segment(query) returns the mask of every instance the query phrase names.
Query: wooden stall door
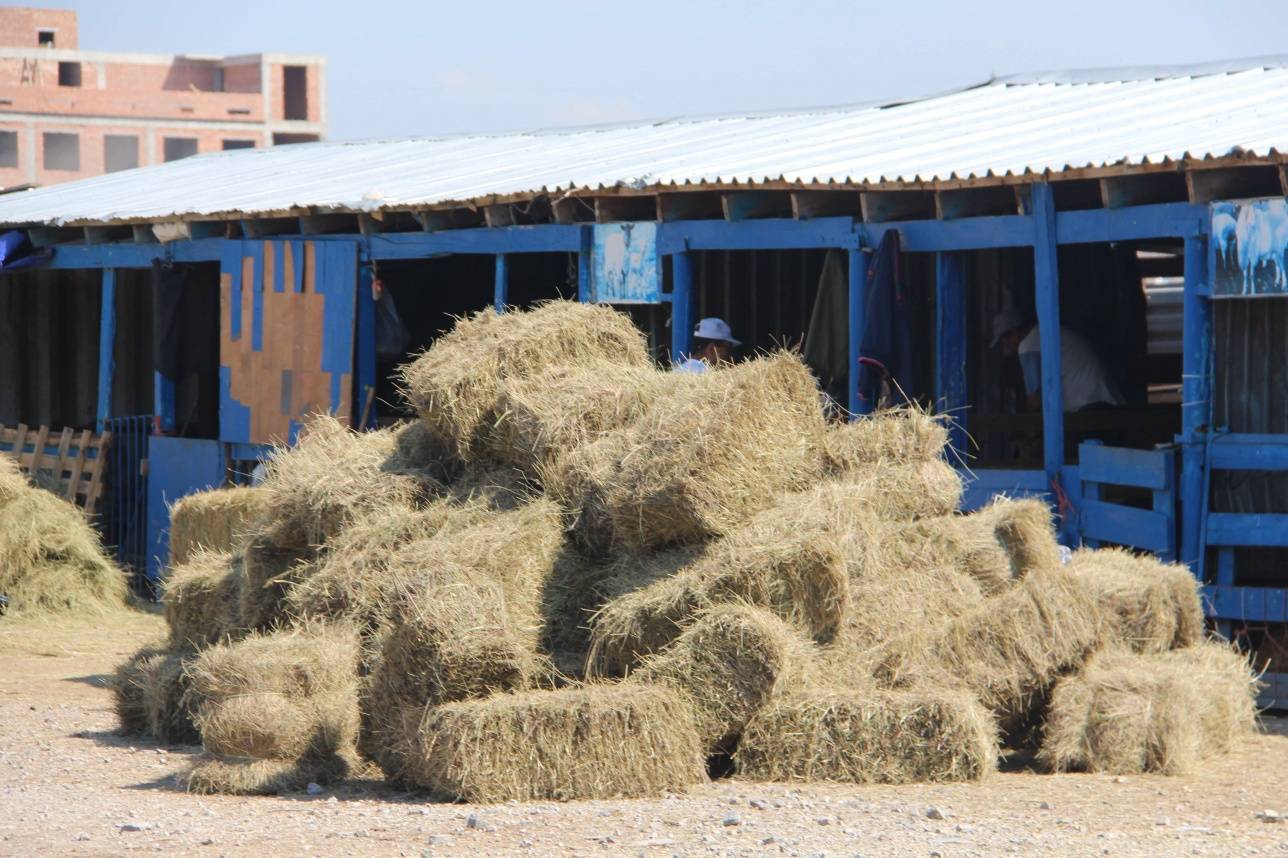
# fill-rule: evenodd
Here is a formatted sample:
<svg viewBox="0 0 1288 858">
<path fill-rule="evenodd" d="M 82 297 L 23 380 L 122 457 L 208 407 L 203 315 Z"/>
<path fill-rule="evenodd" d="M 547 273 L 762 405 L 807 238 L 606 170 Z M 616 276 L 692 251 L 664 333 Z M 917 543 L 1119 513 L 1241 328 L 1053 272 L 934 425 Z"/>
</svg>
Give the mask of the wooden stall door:
<svg viewBox="0 0 1288 858">
<path fill-rule="evenodd" d="M 290 443 L 307 415 L 328 412 L 348 424 L 353 418 L 352 385 L 356 297 L 358 278 L 357 242 L 329 240 L 225 241 L 221 262 L 220 435 L 224 442 Z"/>
</svg>

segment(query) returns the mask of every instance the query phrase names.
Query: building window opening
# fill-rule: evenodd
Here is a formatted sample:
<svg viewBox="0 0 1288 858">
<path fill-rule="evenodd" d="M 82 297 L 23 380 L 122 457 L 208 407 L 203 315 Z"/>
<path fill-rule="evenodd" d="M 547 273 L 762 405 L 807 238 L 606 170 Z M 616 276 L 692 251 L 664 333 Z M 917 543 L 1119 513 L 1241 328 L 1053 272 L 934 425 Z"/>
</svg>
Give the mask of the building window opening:
<svg viewBox="0 0 1288 858">
<path fill-rule="evenodd" d="M 80 63 L 76 62 L 58 62 L 58 82 L 60 86 L 71 87 L 80 87 L 82 84 L 82 67 Z"/>
<path fill-rule="evenodd" d="M 197 154 L 198 149 L 196 138 L 187 138 L 165 137 L 163 141 L 163 157 L 166 162 L 174 161 Z"/>
<path fill-rule="evenodd" d="M 255 141 L 246 139 L 226 139 L 222 141 L 222 150 L 231 150 L 255 148 Z"/>
<path fill-rule="evenodd" d="M 303 66 L 284 66 L 284 120 L 308 120 L 307 80 L 307 68 Z"/>
<path fill-rule="evenodd" d="M 76 133 L 43 132 L 44 166 L 45 170 L 80 170 L 79 151 L 79 137 Z"/>
<path fill-rule="evenodd" d="M 139 149 L 137 136 L 129 135 L 117 135 L 107 134 L 104 139 L 104 149 L 105 171 L 109 173 L 139 167 Z"/>
<path fill-rule="evenodd" d="M 221 67 L 217 67 L 212 70 L 212 91 L 218 92 L 222 92 L 226 91 L 225 69 Z"/>
<path fill-rule="evenodd" d="M 18 168 L 18 134 L 14 131 L 0 131 L 0 167 L 9 168 Z"/>
<path fill-rule="evenodd" d="M 55 47 L 55 30 L 46 29 L 37 30 L 38 46 L 51 48 Z"/>
</svg>

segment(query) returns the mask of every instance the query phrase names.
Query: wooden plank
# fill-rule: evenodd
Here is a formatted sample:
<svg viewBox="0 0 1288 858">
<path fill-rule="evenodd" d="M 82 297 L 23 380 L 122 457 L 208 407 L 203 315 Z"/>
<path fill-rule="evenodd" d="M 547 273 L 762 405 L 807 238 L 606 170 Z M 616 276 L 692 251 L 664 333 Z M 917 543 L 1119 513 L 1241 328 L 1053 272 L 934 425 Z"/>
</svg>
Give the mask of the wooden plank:
<svg viewBox="0 0 1288 858">
<path fill-rule="evenodd" d="M 1120 208 L 1129 206 L 1188 201 L 1189 194 L 1185 175 L 1179 171 L 1132 175 L 1125 175 L 1102 178 L 1098 180 L 1102 205 L 1106 208 Z"/>
<path fill-rule="evenodd" d="M 1171 463 L 1173 457 L 1165 450 L 1153 451 L 1104 446 L 1099 444 L 1082 443 L 1079 448 L 1079 459 L 1082 481 L 1092 483 L 1139 487 L 1154 490 L 1168 489 L 1172 483 Z"/>
<path fill-rule="evenodd" d="M 1288 623 L 1288 589 L 1268 587 L 1246 587 L 1227 585 L 1209 585 L 1203 587 L 1204 603 L 1208 608 L 1208 616 L 1213 618 L 1260 623 Z"/>
<path fill-rule="evenodd" d="M 22 454 L 28 432 L 28 427 L 25 423 L 21 423 L 17 428 L 13 440 L 13 456 L 18 460 L 21 468 L 22 462 Z"/>
<path fill-rule="evenodd" d="M 50 430 L 48 426 L 42 425 L 39 429 L 37 434 L 31 459 L 28 465 L 28 473 L 34 481 L 36 477 L 45 453 L 45 448 Z"/>
<path fill-rule="evenodd" d="M 745 192 L 726 193 L 721 196 L 722 211 L 726 220 L 735 221 L 764 218 L 787 217 L 792 215 L 791 197 L 786 193 L 770 191 L 743 191 Z"/>
<path fill-rule="evenodd" d="M 1033 185 L 1034 227 L 1035 302 L 1040 340 L 1041 380 L 1041 396 L 1044 442 L 1044 463 L 1049 485 L 1059 480 L 1064 454 L 1064 410 L 1061 368 L 1061 332 L 1055 213 L 1053 192 L 1047 183 Z"/>
<path fill-rule="evenodd" d="M 930 219 L 934 217 L 935 203 L 933 191 L 866 191 L 860 194 L 863 220 L 872 223 L 912 219 Z"/>
<path fill-rule="evenodd" d="M 91 449 L 91 444 L 94 439 L 92 433 L 88 430 L 83 430 L 77 442 L 79 453 L 75 458 L 68 481 L 67 500 L 77 504 L 80 491 L 80 484 L 85 465 Z"/>
<path fill-rule="evenodd" d="M 102 492 L 102 477 L 105 466 L 107 451 L 113 435 L 110 431 L 104 431 L 99 438 L 98 454 L 94 462 L 93 474 L 90 485 L 86 493 L 85 509 L 86 513 L 92 515 L 95 511 L 96 506 Z"/>
<path fill-rule="evenodd" d="M 515 222 L 514 213 L 511 206 L 507 205 L 491 205 L 483 207 L 484 223 L 489 228 L 512 226 Z"/>
<path fill-rule="evenodd" d="M 1217 200 L 1280 196 L 1282 192 L 1278 167 L 1273 165 L 1254 165 L 1212 169 L 1190 170 L 1185 174 L 1190 202 L 1205 203 Z"/>
<path fill-rule="evenodd" d="M 1249 470 L 1288 471 L 1288 435 L 1265 435 L 1239 434 L 1222 436 L 1214 439 L 1210 446 L 1210 467 L 1219 470 Z"/>
<path fill-rule="evenodd" d="M 1288 514 L 1212 513 L 1208 513 L 1206 525 L 1207 544 L 1214 546 L 1245 547 L 1265 547 L 1288 548 Z"/>
<path fill-rule="evenodd" d="M 1008 215 L 1019 214 L 1018 201 L 1012 189 L 1005 187 L 987 187 L 989 188 L 949 189 L 937 191 L 934 195 L 936 218 L 944 220 L 966 217 Z"/>
<path fill-rule="evenodd" d="M 1081 532 L 1092 539 L 1159 552 L 1169 551 L 1173 548 L 1172 517 L 1150 510 L 1145 510 L 1097 500 L 1090 500 L 1084 497 L 1081 510 Z"/>
<path fill-rule="evenodd" d="M 823 217 L 842 216 L 861 217 L 862 209 L 860 195 L 852 191 L 802 191 L 790 193 L 792 216 L 799 220 Z"/>
<path fill-rule="evenodd" d="M 660 193 L 655 200 L 655 217 L 660 222 L 672 222 L 677 221 L 723 219 L 724 215 L 721 194 L 707 192 Z"/>
<path fill-rule="evenodd" d="M 61 488 L 64 472 L 67 468 L 67 457 L 74 431 L 65 426 L 60 436 L 58 448 L 57 461 L 53 473 L 55 489 Z"/>
<path fill-rule="evenodd" d="M 966 457 L 968 440 L 966 423 L 968 402 L 966 370 L 967 356 L 967 326 L 968 308 L 965 282 L 966 258 L 963 252 L 936 253 L 936 280 L 935 313 L 936 334 L 935 399 L 936 410 L 949 417 L 950 446 L 961 456 Z"/>
</svg>

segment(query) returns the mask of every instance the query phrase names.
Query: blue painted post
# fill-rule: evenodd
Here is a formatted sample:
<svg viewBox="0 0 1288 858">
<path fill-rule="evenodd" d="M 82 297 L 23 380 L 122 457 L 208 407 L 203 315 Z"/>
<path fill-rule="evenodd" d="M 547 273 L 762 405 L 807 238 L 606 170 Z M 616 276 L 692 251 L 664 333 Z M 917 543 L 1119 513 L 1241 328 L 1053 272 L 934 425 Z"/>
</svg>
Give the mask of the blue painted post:
<svg viewBox="0 0 1288 858">
<path fill-rule="evenodd" d="M 967 452 L 966 406 L 967 402 L 966 377 L 966 330 L 967 304 L 965 286 L 965 255 L 959 252 L 941 252 L 936 254 L 936 333 L 937 355 L 935 382 L 935 399 L 938 409 L 950 418 L 950 445 L 963 458 Z"/>
<path fill-rule="evenodd" d="M 116 276 L 115 269 L 108 268 L 103 270 L 102 277 L 98 377 L 96 423 L 97 432 L 103 433 L 107 419 L 111 416 L 112 389 L 114 374 L 114 348 L 116 321 L 115 296 Z"/>
<path fill-rule="evenodd" d="M 1049 486 L 1057 485 L 1063 464 L 1064 444 L 1061 363 L 1061 337 L 1055 208 L 1053 193 L 1049 184 L 1037 183 L 1032 186 L 1034 228 L 1035 297 L 1041 348 L 1041 397 L 1044 437 L 1044 468 Z"/>
<path fill-rule="evenodd" d="M 693 263 L 689 252 L 685 251 L 672 254 L 673 278 L 671 302 L 672 306 L 672 332 L 671 357 L 672 363 L 678 364 L 687 358 L 690 350 L 692 322 Z"/>
<path fill-rule="evenodd" d="M 356 360 L 357 394 L 354 400 L 356 404 L 354 425 L 361 421 L 363 412 L 367 411 L 367 425 L 356 427 L 362 431 L 374 423 L 376 404 L 373 396 L 371 409 L 366 408 L 368 393 L 376 388 L 376 337 L 375 330 L 376 318 L 375 299 L 373 293 L 373 283 L 376 279 L 376 272 L 368 265 L 360 265 L 359 270 L 356 312 L 357 356 Z"/>
<path fill-rule="evenodd" d="M 496 254 L 495 259 L 494 300 L 494 308 L 497 313 L 504 313 L 508 299 L 508 258 L 506 254 Z"/>
<path fill-rule="evenodd" d="M 1206 505 L 1204 496 L 1205 438 L 1210 417 L 1211 396 L 1210 359 L 1212 347 L 1211 339 L 1210 268 L 1214 261 L 1209 257 L 1208 242 L 1203 237 L 1190 237 L 1185 240 L 1182 347 L 1183 351 L 1182 384 L 1182 459 L 1180 483 L 1181 518 L 1181 559 L 1196 575 L 1202 572 L 1202 515 Z"/>
<path fill-rule="evenodd" d="M 861 342 L 864 327 L 870 254 L 860 249 L 849 249 L 848 254 L 848 372 L 847 407 L 853 416 L 867 411 L 865 404 L 859 400 L 858 372 Z"/>
<path fill-rule="evenodd" d="M 175 385 L 174 380 L 165 376 L 158 371 L 154 371 L 154 420 L 158 434 L 166 434 L 173 433 L 176 427 L 175 410 Z"/>
<path fill-rule="evenodd" d="M 589 225 L 581 227 L 578 255 L 578 300 L 583 303 L 590 302 L 592 298 L 592 287 L 591 283 L 592 271 L 593 230 Z"/>
</svg>

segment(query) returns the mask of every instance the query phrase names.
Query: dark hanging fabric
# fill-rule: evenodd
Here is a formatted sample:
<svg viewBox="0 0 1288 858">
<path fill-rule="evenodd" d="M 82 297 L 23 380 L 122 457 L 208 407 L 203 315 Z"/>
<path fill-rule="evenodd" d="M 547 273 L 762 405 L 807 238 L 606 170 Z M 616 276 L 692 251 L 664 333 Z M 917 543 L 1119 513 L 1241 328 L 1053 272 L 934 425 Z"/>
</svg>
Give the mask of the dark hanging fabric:
<svg viewBox="0 0 1288 858">
<path fill-rule="evenodd" d="M 900 240 L 897 230 L 891 229 L 884 234 L 869 268 L 865 320 L 860 347 L 858 389 L 860 400 L 868 410 L 890 405 L 904 404 L 911 393 L 916 372 L 910 311 L 910 297 L 903 282 L 900 260 Z"/>
<path fill-rule="evenodd" d="M 819 377 L 824 390 L 837 402 L 846 403 L 848 376 L 848 277 L 846 259 L 841 250 L 828 250 L 819 278 L 816 295 L 802 354 L 808 365 Z"/>
<path fill-rule="evenodd" d="M 218 433 L 218 386 L 219 324 L 220 314 L 217 267 L 212 265 L 176 265 L 155 258 L 152 269 L 153 364 L 155 371 L 174 382 L 176 431 L 184 436 L 214 438 Z"/>
</svg>

